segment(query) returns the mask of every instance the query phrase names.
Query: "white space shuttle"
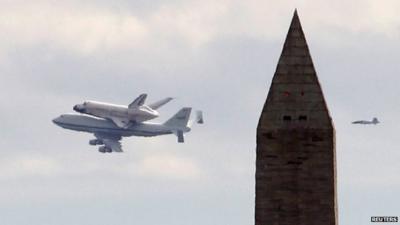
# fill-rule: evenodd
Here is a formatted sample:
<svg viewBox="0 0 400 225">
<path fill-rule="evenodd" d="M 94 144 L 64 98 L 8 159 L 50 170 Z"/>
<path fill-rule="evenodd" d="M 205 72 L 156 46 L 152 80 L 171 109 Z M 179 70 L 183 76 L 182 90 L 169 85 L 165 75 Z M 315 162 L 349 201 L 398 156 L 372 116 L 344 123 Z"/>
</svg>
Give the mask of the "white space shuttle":
<svg viewBox="0 0 400 225">
<path fill-rule="evenodd" d="M 162 99 L 158 101 L 151 104 L 146 105 L 144 104 L 148 94 L 142 94 L 135 99 L 132 103 L 127 106 L 123 105 L 119 105 L 102 102 L 92 101 L 86 101 L 82 104 L 78 104 L 73 107 L 73 110 L 77 112 L 111 120 L 114 124 L 120 128 L 127 128 L 134 123 L 138 123 L 156 118 L 160 115 L 156 110 L 173 99 L 169 97 Z"/>
<path fill-rule="evenodd" d="M 352 122 L 352 124 L 363 124 L 367 125 L 368 124 L 372 124 L 376 125 L 376 124 L 380 123 L 377 118 L 374 117 L 372 120 L 372 121 L 361 120 Z"/>
</svg>

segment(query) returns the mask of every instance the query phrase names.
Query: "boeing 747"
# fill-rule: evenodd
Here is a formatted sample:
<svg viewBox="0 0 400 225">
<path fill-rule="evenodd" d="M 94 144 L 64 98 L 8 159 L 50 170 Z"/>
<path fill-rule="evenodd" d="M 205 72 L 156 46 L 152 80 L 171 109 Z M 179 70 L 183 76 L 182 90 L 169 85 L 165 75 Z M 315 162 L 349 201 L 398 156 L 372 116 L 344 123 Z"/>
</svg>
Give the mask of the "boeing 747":
<svg viewBox="0 0 400 225">
<path fill-rule="evenodd" d="M 54 119 L 53 122 L 57 125 L 63 128 L 76 131 L 86 132 L 94 134 L 95 138 L 89 141 L 89 145 L 100 145 L 98 151 L 102 153 L 111 152 L 122 152 L 122 149 L 120 141 L 122 137 L 137 136 L 149 137 L 162 135 L 173 134 L 177 136 L 177 140 L 180 144 L 184 142 L 184 133 L 191 131 L 190 126 L 191 122 L 189 120 L 191 112 L 191 108 L 186 108 L 181 109 L 172 117 L 164 123 L 160 124 L 155 123 L 143 122 L 132 123 L 127 128 L 121 128 L 108 119 L 94 117 L 92 116 L 76 114 L 64 114 Z M 196 119 L 198 123 L 202 123 L 202 115 L 198 116 Z"/>
</svg>

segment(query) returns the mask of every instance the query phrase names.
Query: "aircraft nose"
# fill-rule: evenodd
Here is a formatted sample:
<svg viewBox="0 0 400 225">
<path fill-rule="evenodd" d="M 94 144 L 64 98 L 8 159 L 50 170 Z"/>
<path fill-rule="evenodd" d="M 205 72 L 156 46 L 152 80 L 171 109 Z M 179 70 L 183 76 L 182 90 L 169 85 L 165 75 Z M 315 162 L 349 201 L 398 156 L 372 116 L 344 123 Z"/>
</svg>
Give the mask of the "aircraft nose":
<svg viewBox="0 0 400 225">
<path fill-rule="evenodd" d="M 51 121 L 55 124 L 59 124 L 58 123 L 60 119 L 60 117 L 56 117 L 58 118 L 55 118 Z"/>
</svg>

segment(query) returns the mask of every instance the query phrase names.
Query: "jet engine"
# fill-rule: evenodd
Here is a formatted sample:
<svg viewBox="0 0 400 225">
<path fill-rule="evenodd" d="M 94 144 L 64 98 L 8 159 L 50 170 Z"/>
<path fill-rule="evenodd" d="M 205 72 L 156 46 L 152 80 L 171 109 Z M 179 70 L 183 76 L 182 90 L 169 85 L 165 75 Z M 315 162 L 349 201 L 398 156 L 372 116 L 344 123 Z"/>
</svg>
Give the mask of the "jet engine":
<svg viewBox="0 0 400 225">
<path fill-rule="evenodd" d="M 112 152 L 112 149 L 105 146 L 100 146 L 102 147 L 99 147 L 98 151 L 102 153 L 107 153 L 105 152 L 110 153 Z"/>
<path fill-rule="evenodd" d="M 91 145 L 102 145 L 103 143 L 103 141 L 96 139 L 92 139 L 94 140 L 90 140 L 89 143 Z"/>
</svg>

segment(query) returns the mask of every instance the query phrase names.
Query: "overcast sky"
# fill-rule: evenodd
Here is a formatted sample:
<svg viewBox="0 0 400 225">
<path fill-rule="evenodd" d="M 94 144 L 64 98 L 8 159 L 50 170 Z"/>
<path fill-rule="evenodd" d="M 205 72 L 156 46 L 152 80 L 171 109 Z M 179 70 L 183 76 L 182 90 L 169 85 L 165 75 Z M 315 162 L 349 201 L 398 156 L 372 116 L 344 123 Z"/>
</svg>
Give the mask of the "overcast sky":
<svg viewBox="0 0 400 225">
<path fill-rule="evenodd" d="M 0 120 L 2 131 L 0 161 L 0 224 L 25 225 L 107 225 L 111 224 L 172 225 L 254 225 L 255 132 L 258 120 L 294 10 L 297 7 L 319 78 L 336 127 L 338 184 L 339 223 L 347 225 L 368 224 L 371 216 L 381 215 L 400 216 L 400 197 L 399 104 L 400 2 L 396 0 L 283 1 L 259 0 L 139 1 L 117 0 L 112 1 L 0 0 L 0 99 L 1 103 Z M 88 99 L 128 104 L 141 93 L 148 93 L 149 102 L 168 96 L 177 98 L 160 109 L 161 117 L 157 121 L 164 121 L 182 107 L 189 106 L 204 110 L 206 125 L 194 127 L 187 136 L 185 144 L 178 144 L 174 136 L 151 138 L 125 138 L 123 142 L 124 154 L 100 154 L 95 147 L 87 145 L 91 135 L 62 129 L 51 123 L 52 119 L 63 113 L 71 112 L 73 105 Z M 375 115 L 383 122 L 376 126 L 357 126 L 349 124 L 355 119 L 371 119 Z"/>
</svg>

